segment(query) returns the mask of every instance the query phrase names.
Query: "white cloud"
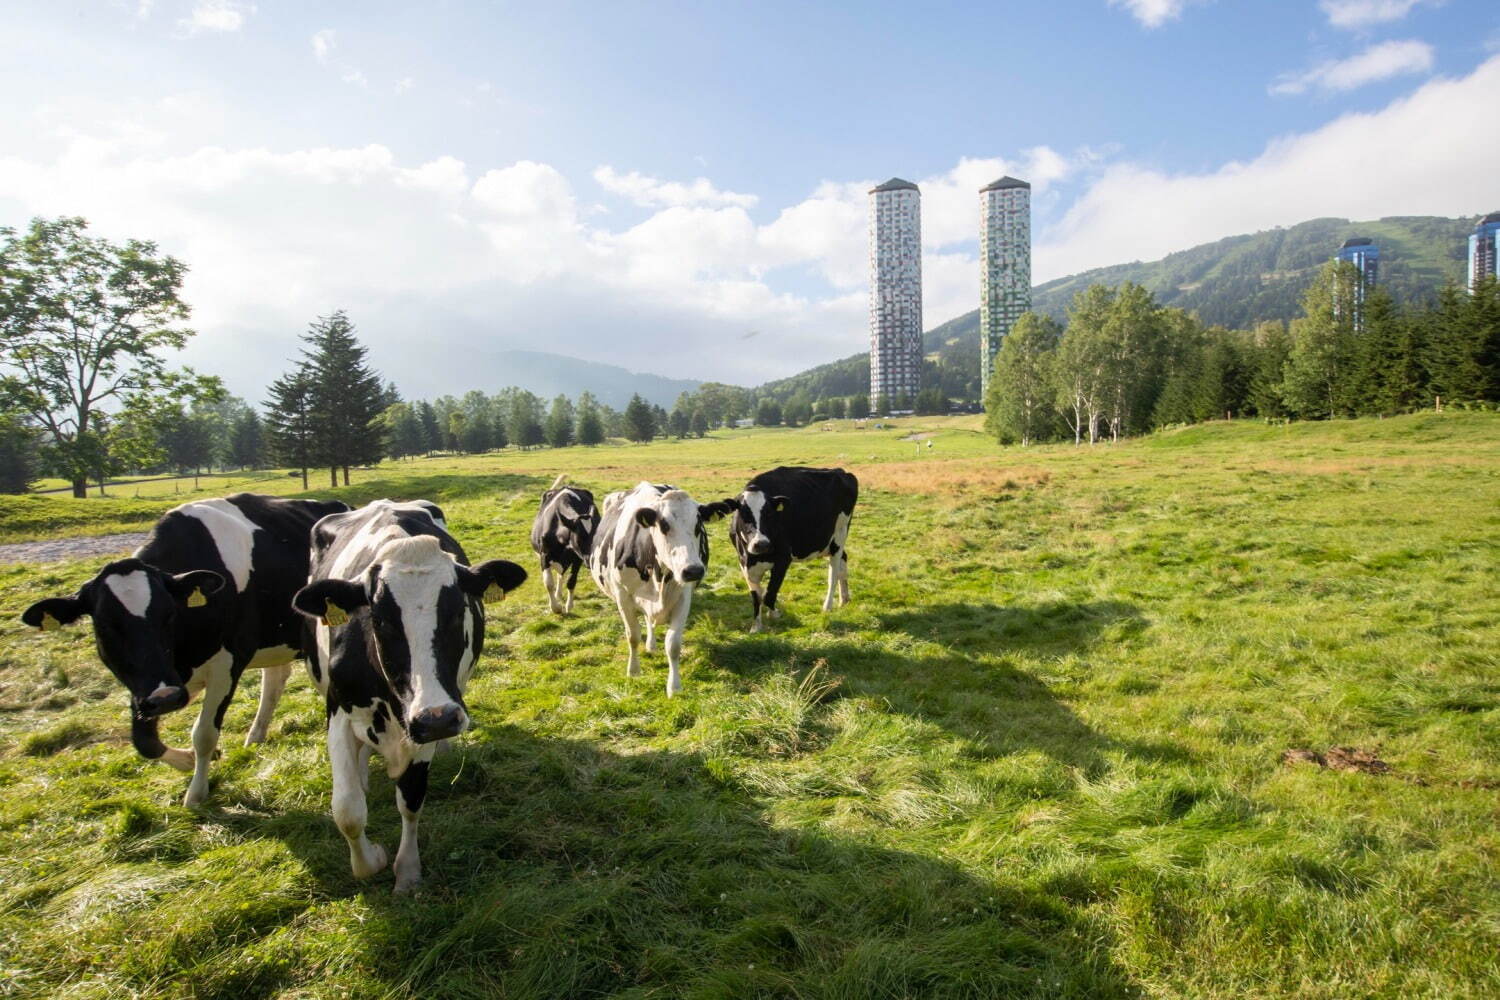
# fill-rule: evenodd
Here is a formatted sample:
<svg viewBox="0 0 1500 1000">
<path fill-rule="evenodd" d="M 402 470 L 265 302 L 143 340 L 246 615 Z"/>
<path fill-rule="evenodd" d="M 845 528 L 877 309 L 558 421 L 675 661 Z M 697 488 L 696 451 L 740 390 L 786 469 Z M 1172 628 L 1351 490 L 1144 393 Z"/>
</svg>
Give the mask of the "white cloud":
<svg viewBox="0 0 1500 1000">
<path fill-rule="evenodd" d="M 411 76 L 399 78 L 394 85 L 394 92 L 399 95 L 410 91 L 415 85 L 415 81 Z"/>
<path fill-rule="evenodd" d="M 198 0 L 188 16 L 178 21 L 178 27 L 190 35 L 205 32 L 227 33 L 240 31 L 248 16 L 256 12 L 256 5 L 240 0 Z"/>
<path fill-rule="evenodd" d="M 340 78 L 342 82 L 363 88 L 368 87 L 368 79 L 362 71 L 354 67 L 346 67 L 342 70 Z"/>
<path fill-rule="evenodd" d="M 1131 163 L 1113 164 L 1069 209 L 1059 224 L 1039 236 L 1033 255 L 1037 282 L 1132 259 L 1149 260 L 1211 240 L 1329 216 L 1365 219 L 1408 214 L 1459 216 L 1491 210 L 1497 201 L 1493 165 L 1500 161 L 1500 130 L 1483 127 L 1500 101 L 1500 56 L 1495 56 L 1462 79 L 1436 79 L 1376 112 L 1344 115 L 1312 131 L 1274 140 L 1253 161 L 1229 163 L 1209 173 L 1172 175 Z"/>
<path fill-rule="evenodd" d="M 624 197 L 638 205 L 646 207 L 667 207 L 697 205 L 732 205 L 748 209 L 759 201 L 755 195 L 718 190 L 707 178 L 699 177 L 689 183 L 661 180 L 633 171 L 623 175 L 607 164 L 594 169 L 593 176 L 596 182 L 607 191 Z"/>
<path fill-rule="evenodd" d="M 1267 90 L 1274 96 L 1298 95 L 1315 88 L 1327 91 L 1348 91 L 1370 83 L 1401 75 L 1428 72 L 1433 66 L 1434 52 L 1431 45 L 1417 40 L 1381 42 L 1347 59 L 1325 62 L 1304 72 L 1282 75 Z"/>
<path fill-rule="evenodd" d="M 1110 6 L 1124 6 L 1143 25 L 1148 28 L 1156 28 L 1168 21 L 1177 19 L 1185 8 L 1198 0 L 1109 0 Z"/>
<path fill-rule="evenodd" d="M 1320 7 L 1328 18 L 1330 24 L 1336 27 L 1348 29 L 1358 29 L 1402 19 L 1415 7 L 1424 3 L 1437 4 L 1442 0 L 1320 0 Z"/>
<path fill-rule="evenodd" d="M 322 64 L 326 64 L 336 43 L 335 32 L 331 29 L 323 29 L 311 35 L 311 46 L 316 60 Z"/>
</svg>

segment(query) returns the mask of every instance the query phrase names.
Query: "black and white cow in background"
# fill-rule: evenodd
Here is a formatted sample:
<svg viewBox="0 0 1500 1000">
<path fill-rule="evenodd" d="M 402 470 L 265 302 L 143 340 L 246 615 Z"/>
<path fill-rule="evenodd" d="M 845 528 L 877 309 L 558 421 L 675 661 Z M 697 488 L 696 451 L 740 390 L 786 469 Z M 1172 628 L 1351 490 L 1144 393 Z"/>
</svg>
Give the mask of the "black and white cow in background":
<svg viewBox="0 0 1500 1000">
<path fill-rule="evenodd" d="M 532 528 L 531 545 L 540 558 L 542 580 L 547 593 L 550 609 L 557 614 L 571 614 L 579 569 L 588 561 L 595 532 L 599 524 L 599 515 L 591 491 L 575 486 L 562 486 L 566 477 L 561 474 L 544 494 Z"/>
<path fill-rule="evenodd" d="M 302 620 L 291 608 L 291 598 L 307 580 L 310 527 L 323 516 L 348 509 L 344 503 L 239 495 L 193 502 L 167 512 L 132 558 L 109 563 L 73 597 L 42 600 L 23 613 L 25 623 L 48 630 L 91 615 L 99 657 L 131 695 L 133 745 L 142 756 L 194 773 L 183 801 L 190 806 L 202 803 L 208 792 L 208 766 L 216 750 L 226 710 L 243 671 L 249 667 L 263 668 L 259 707 L 246 739 L 246 745 L 262 741 L 296 658 L 304 653 Z M 158 735 L 158 717 L 183 707 L 201 693 L 201 708 L 192 730 L 192 750 L 166 747 Z"/>
<path fill-rule="evenodd" d="M 680 660 L 683 629 L 689 613 L 694 589 L 706 572 L 708 540 L 704 522 L 732 511 L 731 501 L 700 504 L 684 491 L 643 481 L 632 490 L 612 493 L 605 498 L 602 520 L 596 535 L 590 562 L 591 574 L 603 592 L 615 602 L 625 626 L 629 650 L 626 676 L 639 676 L 640 614 L 644 613 L 647 624 L 647 652 L 654 651 L 656 626 L 666 626 L 667 695 L 681 691 Z"/>
<path fill-rule="evenodd" d="M 462 695 L 484 645 L 485 616 L 481 600 L 497 600 L 526 580 L 526 571 L 510 561 L 493 560 L 471 567 L 461 546 L 448 534 L 440 508 L 423 500 L 404 504 L 381 499 L 349 513 L 326 517 L 313 527 L 311 578 L 292 600 L 314 634 L 308 661 L 309 674 L 326 699 L 333 817 L 350 848 L 354 876 L 366 878 L 386 867 L 388 852 L 365 837 L 369 754 L 378 750 L 396 784 L 402 831 L 394 866 L 397 892 L 410 891 L 421 879 L 416 826 L 427 789 L 429 764 L 440 741 L 460 734 L 471 724 Z"/>
<path fill-rule="evenodd" d="M 849 601 L 847 536 L 858 494 L 858 478 L 844 470 L 797 467 L 780 467 L 754 477 L 736 500 L 730 531 L 751 596 L 753 613 L 752 632 L 761 631 L 763 614 L 778 618 L 777 596 L 790 563 L 818 556 L 829 559 L 827 590 L 822 610 L 832 611 L 836 589 L 841 607 Z M 763 589 L 762 579 L 768 569 L 771 577 Z"/>
</svg>

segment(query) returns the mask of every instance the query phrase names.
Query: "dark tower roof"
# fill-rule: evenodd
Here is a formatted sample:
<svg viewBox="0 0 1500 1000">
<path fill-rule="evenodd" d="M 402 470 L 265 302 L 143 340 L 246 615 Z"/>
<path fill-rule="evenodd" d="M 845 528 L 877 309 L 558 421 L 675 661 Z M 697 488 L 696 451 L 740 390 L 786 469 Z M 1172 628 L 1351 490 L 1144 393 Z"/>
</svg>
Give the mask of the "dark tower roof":
<svg viewBox="0 0 1500 1000">
<path fill-rule="evenodd" d="M 1375 244 L 1372 239 L 1361 237 L 1351 237 L 1342 244 L 1342 248 L 1349 248 L 1361 246 L 1371 246 Z"/>
<path fill-rule="evenodd" d="M 981 193 L 998 190 L 1021 188 L 1030 190 L 1031 186 L 1029 183 L 1007 175 L 993 182 L 981 189 Z"/>
<path fill-rule="evenodd" d="M 1500 211 L 1487 214 L 1481 221 L 1480 225 L 1491 223 L 1500 222 Z"/>
<path fill-rule="evenodd" d="M 871 189 L 869 193 L 873 193 L 900 190 L 908 190 L 919 191 L 918 185 L 897 177 L 892 177 L 890 180 Z"/>
</svg>

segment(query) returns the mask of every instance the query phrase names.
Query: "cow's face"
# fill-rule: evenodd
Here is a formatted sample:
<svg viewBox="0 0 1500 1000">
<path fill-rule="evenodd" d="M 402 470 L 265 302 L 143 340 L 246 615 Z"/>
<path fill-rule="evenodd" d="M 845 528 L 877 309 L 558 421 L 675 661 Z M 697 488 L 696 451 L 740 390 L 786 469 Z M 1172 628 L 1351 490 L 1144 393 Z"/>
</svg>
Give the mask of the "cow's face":
<svg viewBox="0 0 1500 1000">
<path fill-rule="evenodd" d="M 661 494 L 655 501 L 639 508 L 635 515 L 636 524 L 651 534 L 657 563 L 667 578 L 674 578 L 685 585 L 702 580 L 706 570 L 707 546 L 705 523 L 732 510 L 726 503 L 699 504 L 683 491 L 674 489 Z"/>
<path fill-rule="evenodd" d="M 555 509 L 561 525 L 566 533 L 560 541 L 571 546 L 586 559 L 591 554 L 593 539 L 600 520 L 597 511 L 571 490 L 564 490 L 560 495 Z"/>
<path fill-rule="evenodd" d="M 371 657 L 398 700 L 404 727 L 414 743 L 422 744 L 455 736 L 467 729 L 470 721 L 462 699 L 462 687 L 475 657 L 484 622 L 476 600 L 498 600 L 525 580 L 526 572 L 514 563 L 497 559 L 468 568 L 455 562 L 430 535 L 393 541 L 382 548 L 368 571 L 358 580 L 323 579 L 307 585 L 293 599 L 295 609 L 331 628 L 345 624 L 349 616 L 362 611 Z"/>
<path fill-rule="evenodd" d="M 736 515 L 732 528 L 739 540 L 739 548 L 753 556 L 766 556 L 771 554 L 774 546 L 772 540 L 779 527 L 781 517 L 786 509 L 788 498 L 781 496 L 768 497 L 763 491 L 757 488 L 746 489 L 734 502 Z"/>
<path fill-rule="evenodd" d="M 50 598 L 34 604 L 21 615 L 26 624 L 46 630 L 71 624 L 86 614 L 92 618 L 96 647 L 101 660 L 129 692 L 133 710 L 139 717 L 152 718 L 187 705 L 186 675 L 176 670 L 175 649 L 180 617 L 190 609 L 207 606 L 209 597 L 225 586 L 223 577 L 210 570 L 171 575 L 134 558 L 109 564 L 71 598 Z"/>
</svg>

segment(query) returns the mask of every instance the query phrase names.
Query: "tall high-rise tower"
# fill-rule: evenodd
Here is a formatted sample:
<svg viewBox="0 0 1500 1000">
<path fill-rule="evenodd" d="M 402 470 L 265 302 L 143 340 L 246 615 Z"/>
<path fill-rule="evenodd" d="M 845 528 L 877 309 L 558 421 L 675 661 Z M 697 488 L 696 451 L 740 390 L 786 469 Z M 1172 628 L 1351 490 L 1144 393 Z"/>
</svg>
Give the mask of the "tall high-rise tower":
<svg viewBox="0 0 1500 1000">
<path fill-rule="evenodd" d="M 1369 289 L 1373 287 L 1378 279 L 1379 248 L 1371 239 L 1360 237 L 1354 237 L 1346 240 L 1335 255 L 1335 260 L 1353 265 L 1358 272 L 1353 291 L 1354 317 L 1353 324 L 1355 332 L 1364 332 L 1364 302 Z"/>
<path fill-rule="evenodd" d="M 1476 226 L 1468 241 L 1468 288 L 1472 292 L 1482 277 L 1497 275 L 1497 264 L 1500 264 L 1500 246 L 1496 246 L 1500 239 L 1500 212 L 1492 212 L 1484 217 Z"/>
<path fill-rule="evenodd" d="M 1030 184 L 1006 175 L 980 190 L 980 246 L 981 280 L 980 327 L 982 399 L 987 392 L 995 360 L 1004 339 L 1019 318 L 1031 308 Z"/>
<path fill-rule="evenodd" d="M 888 407 L 895 408 L 903 401 L 910 407 L 921 385 L 923 325 L 921 271 L 920 192 L 916 184 L 894 177 L 869 191 L 870 279 L 869 305 L 870 323 L 870 386 L 872 407 L 877 397 L 884 397 Z"/>
</svg>

